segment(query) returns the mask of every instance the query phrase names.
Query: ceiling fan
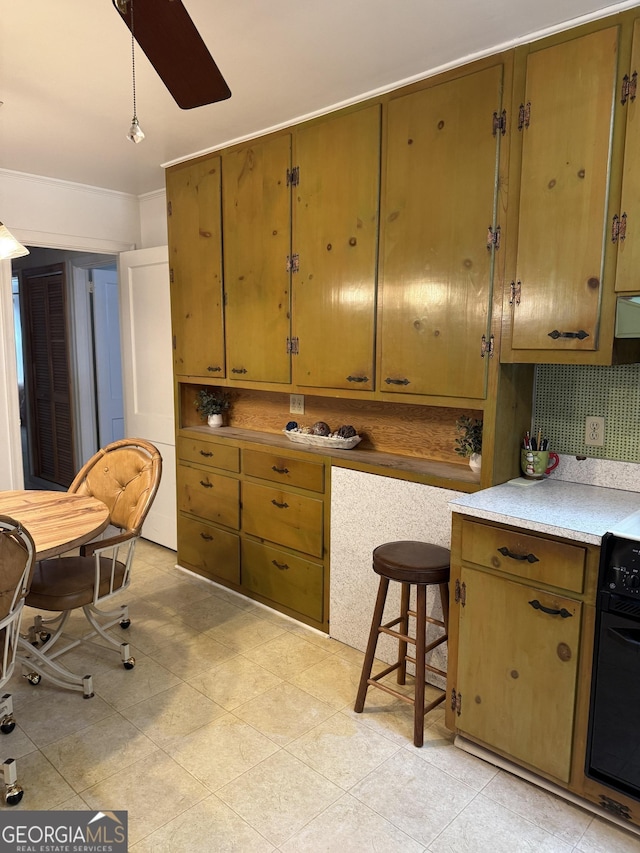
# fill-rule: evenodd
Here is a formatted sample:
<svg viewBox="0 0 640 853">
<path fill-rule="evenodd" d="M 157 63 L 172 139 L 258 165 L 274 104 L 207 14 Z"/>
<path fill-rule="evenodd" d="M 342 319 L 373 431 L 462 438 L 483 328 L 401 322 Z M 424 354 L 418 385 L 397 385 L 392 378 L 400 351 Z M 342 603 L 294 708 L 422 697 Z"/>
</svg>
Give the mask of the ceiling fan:
<svg viewBox="0 0 640 853">
<path fill-rule="evenodd" d="M 171 94 L 182 109 L 189 109 L 227 99 L 232 95 L 229 88 L 181 0 L 135 0 L 135 15 L 132 11 L 134 0 L 112 0 L 113 4 Z"/>
</svg>

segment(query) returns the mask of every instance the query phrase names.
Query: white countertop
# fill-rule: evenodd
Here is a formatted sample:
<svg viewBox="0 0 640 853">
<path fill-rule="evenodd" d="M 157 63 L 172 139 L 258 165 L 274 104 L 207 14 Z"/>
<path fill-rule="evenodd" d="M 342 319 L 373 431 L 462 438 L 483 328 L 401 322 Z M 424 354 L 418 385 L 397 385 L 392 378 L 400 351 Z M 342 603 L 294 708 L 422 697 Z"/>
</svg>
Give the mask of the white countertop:
<svg viewBox="0 0 640 853">
<path fill-rule="evenodd" d="M 599 545 L 604 534 L 619 527 L 622 520 L 640 509 L 640 493 L 636 492 L 563 481 L 549 478 L 541 481 L 529 481 L 519 478 L 500 485 L 458 498 L 450 502 L 451 511 L 458 513 L 592 544 Z"/>
</svg>

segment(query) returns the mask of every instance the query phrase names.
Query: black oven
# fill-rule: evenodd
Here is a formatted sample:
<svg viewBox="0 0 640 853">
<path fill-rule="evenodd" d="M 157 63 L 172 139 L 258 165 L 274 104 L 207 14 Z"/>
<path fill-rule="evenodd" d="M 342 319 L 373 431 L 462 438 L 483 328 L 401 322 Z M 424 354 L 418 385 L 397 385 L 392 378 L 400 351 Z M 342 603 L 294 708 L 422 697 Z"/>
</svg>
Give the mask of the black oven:
<svg viewBox="0 0 640 853">
<path fill-rule="evenodd" d="M 596 624 L 586 768 L 586 775 L 640 801 L 640 541 L 606 533 L 602 541 L 596 616 Z"/>
</svg>

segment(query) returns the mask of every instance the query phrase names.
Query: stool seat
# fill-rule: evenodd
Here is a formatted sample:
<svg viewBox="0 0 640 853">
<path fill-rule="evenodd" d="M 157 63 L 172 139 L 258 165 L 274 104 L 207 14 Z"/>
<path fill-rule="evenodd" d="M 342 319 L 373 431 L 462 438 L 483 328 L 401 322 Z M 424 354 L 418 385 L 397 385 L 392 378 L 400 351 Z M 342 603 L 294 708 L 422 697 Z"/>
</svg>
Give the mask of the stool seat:
<svg viewBox="0 0 640 853">
<path fill-rule="evenodd" d="M 426 654 L 447 641 L 448 635 L 448 619 L 450 563 L 450 550 L 431 543 L 408 540 L 402 540 L 382 544 L 373 550 L 373 569 L 380 577 L 378 593 L 354 709 L 356 713 L 363 713 L 368 687 L 376 687 L 414 706 L 414 746 L 423 746 L 425 714 L 445 700 L 446 691 L 439 687 L 437 697 L 425 705 L 426 670 L 445 678 L 447 673 L 426 661 Z M 372 676 L 372 670 L 379 634 L 386 634 L 398 640 L 398 661 Z M 401 588 L 400 616 L 383 624 L 383 614 L 390 581 L 400 582 Z M 407 672 L 407 663 L 415 664 L 415 684 L 413 698 L 381 681 L 392 672 L 397 671 L 397 683 L 404 686 Z M 442 607 L 442 620 L 427 615 L 427 590 L 428 586 L 436 586 L 439 590 Z M 428 625 L 434 625 L 443 630 L 442 634 L 427 644 L 426 633 Z M 411 587 L 415 587 L 416 609 L 410 610 Z M 409 617 L 415 620 L 415 637 L 409 634 Z M 408 645 L 415 647 L 415 658 L 408 654 Z"/>
<path fill-rule="evenodd" d="M 450 551 L 446 548 L 425 542 L 405 540 L 386 543 L 375 548 L 373 552 L 373 568 L 376 573 L 392 580 L 413 584 L 437 584 L 448 583 L 450 571 Z"/>
</svg>

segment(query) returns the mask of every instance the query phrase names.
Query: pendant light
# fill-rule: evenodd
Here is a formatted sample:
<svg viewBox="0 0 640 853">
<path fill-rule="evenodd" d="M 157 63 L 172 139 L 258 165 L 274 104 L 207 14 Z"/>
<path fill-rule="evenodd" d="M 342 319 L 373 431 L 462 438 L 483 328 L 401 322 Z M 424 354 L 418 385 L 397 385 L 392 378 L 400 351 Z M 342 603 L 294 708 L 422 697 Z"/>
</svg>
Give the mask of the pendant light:
<svg viewBox="0 0 640 853">
<path fill-rule="evenodd" d="M 5 260 L 18 258 L 29 254 L 29 250 L 20 243 L 11 233 L 1 221 L 0 224 L 0 260 Z"/>
<path fill-rule="evenodd" d="M 127 134 L 126 138 L 136 144 L 140 143 L 146 136 L 140 127 L 137 116 L 136 105 L 136 88 L 135 65 L 135 50 L 134 27 L 134 0 L 130 0 L 131 4 L 131 23 L 132 81 L 133 105 L 133 115 L 131 125 Z"/>
</svg>

